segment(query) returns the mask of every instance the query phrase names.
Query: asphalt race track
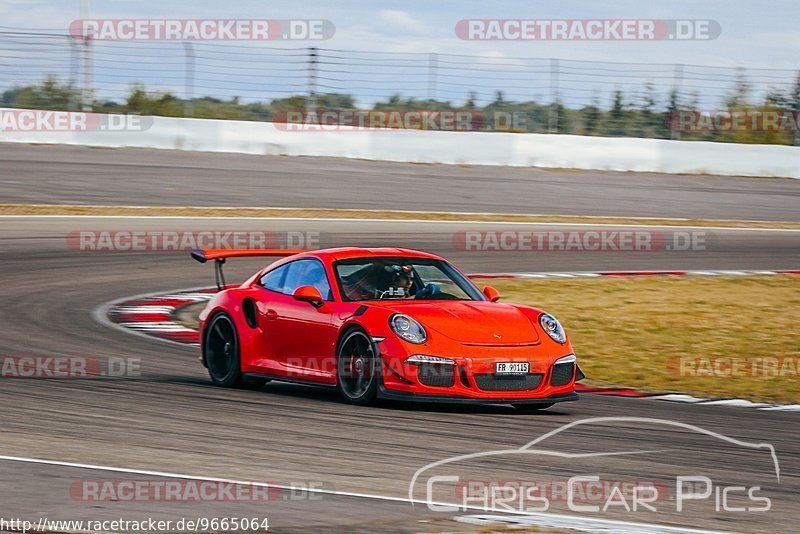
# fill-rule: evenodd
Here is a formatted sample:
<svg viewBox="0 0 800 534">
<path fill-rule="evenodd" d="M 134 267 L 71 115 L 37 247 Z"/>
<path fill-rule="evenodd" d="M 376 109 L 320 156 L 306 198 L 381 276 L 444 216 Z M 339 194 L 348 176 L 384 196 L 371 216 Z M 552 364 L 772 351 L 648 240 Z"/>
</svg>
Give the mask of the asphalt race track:
<svg viewBox="0 0 800 534">
<path fill-rule="evenodd" d="M 461 250 L 453 243 L 453 234 L 468 229 L 488 230 L 486 224 L 432 223 L 8 217 L 0 219 L 3 310 L 0 331 L 4 355 L 140 358 L 141 376 L 42 380 L 4 379 L 0 388 L 0 499 L 3 517 L 65 519 L 164 518 L 266 516 L 276 532 L 403 530 L 409 532 L 473 530 L 481 527 L 453 520 L 476 512 L 437 512 L 405 502 L 414 472 L 433 461 L 483 451 L 514 449 L 568 423 L 592 417 L 640 417 L 685 423 L 741 441 L 774 445 L 780 465 L 779 482 L 770 455 L 681 427 L 654 422 L 604 421 L 571 429 L 546 440 L 546 448 L 573 453 L 639 451 L 636 455 L 567 458 L 529 456 L 480 462 L 465 467 L 461 477 L 476 480 L 564 480 L 576 475 L 597 474 L 608 480 L 651 480 L 670 487 L 679 474 L 703 474 L 719 485 L 760 486 L 773 502 L 769 513 L 715 511 L 712 502 L 691 502 L 679 515 L 672 500 L 658 501 L 657 511 L 586 513 L 585 517 L 728 531 L 794 532 L 798 521 L 797 496 L 800 491 L 800 428 L 796 413 L 584 395 L 579 403 L 568 403 L 536 415 L 522 415 L 504 406 L 475 408 L 386 403 L 366 409 L 342 404 L 332 391 L 272 383 L 260 391 L 223 390 L 210 385 L 193 349 L 130 335 L 99 324 L 91 315 L 98 306 L 125 296 L 211 285 L 213 268 L 193 263 L 184 252 L 91 252 L 70 247 L 67 236 L 78 230 L 247 230 L 319 232 L 321 245 L 385 243 L 423 248 L 447 255 L 470 272 L 653 269 L 796 269 L 800 264 L 800 232 L 709 229 L 703 250 L 635 252 L 486 252 Z M 401 190 L 416 191 L 434 175 L 474 177 L 473 187 L 418 193 L 415 209 L 796 220 L 800 183 L 783 180 L 548 172 L 500 169 L 503 186 L 476 181 L 485 170 L 330 160 L 243 157 L 0 145 L 1 202 L 114 204 L 233 205 L 399 208 L 389 193 L 399 181 Z M 164 479 L 164 473 L 267 482 L 301 489 L 278 491 L 268 503 L 97 502 L 76 498 L 70 489 L 83 480 Z M 258 260 L 230 261 L 226 271 L 230 280 L 241 279 L 261 265 Z M 7 456 L 138 470 L 134 473 L 10 460 Z M 546 192 L 517 195 L 513 184 L 524 178 L 538 181 Z M 437 500 L 456 501 L 453 491 L 435 489 Z M 559 501 L 549 511 L 577 515 Z M 425 498 L 425 484 L 416 486 L 415 498 Z M 363 182 L 367 173 L 381 182 Z"/>
<path fill-rule="evenodd" d="M 327 158 L 257 156 L 140 149 L 104 149 L 64 146 L 33 146 L 0 144 L 0 181 L 3 202 L 134 205 L 306 207 L 455 211 L 723 219 L 798 220 L 800 200 L 800 180 L 570 171 L 548 171 L 539 169 L 394 163 Z"/>
</svg>

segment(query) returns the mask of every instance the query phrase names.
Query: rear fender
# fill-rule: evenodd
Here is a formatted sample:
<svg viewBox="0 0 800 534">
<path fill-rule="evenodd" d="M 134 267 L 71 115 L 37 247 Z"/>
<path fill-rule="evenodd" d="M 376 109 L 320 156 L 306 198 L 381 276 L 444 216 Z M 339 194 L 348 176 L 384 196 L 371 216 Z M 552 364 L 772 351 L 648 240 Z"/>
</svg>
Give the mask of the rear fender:
<svg viewBox="0 0 800 534">
<path fill-rule="evenodd" d="M 210 319 L 218 313 L 227 313 L 232 319 L 236 328 L 240 351 L 240 361 L 242 369 L 245 373 L 249 369 L 252 356 L 260 352 L 260 341 L 263 334 L 257 311 L 253 305 L 254 315 L 247 312 L 249 307 L 247 301 L 257 302 L 258 294 L 256 289 L 237 289 L 222 290 L 214 296 L 200 315 L 200 340 L 202 351 L 202 362 L 206 365 L 204 348 L 206 329 Z"/>
</svg>

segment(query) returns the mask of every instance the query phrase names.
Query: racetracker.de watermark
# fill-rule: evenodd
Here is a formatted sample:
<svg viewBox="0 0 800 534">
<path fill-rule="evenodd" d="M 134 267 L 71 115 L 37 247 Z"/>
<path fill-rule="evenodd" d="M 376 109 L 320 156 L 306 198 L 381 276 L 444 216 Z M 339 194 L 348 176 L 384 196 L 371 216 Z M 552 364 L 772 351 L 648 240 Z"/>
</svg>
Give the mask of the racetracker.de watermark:
<svg viewBox="0 0 800 534">
<path fill-rule="evenodd" d="M 331 21 L 323 19 L 300 19 L 286 20 L 264 19 L 78 19 L 71 22 L 68 33 L 74 38 L 83 39 L 123 41 L 256 41 L 279 40 L 324 40 L 331 39 L 335 33 L 335 26 Z"/>
<path fill-rule="evenodd" d="M 512 252 L 516 251 L 539 252 L 647 252 L 670 251 L 699 251 L 706 250 L 707 242 L 707 233 L 702 231 L 614 230 L 610 229 L 584 230 L 536 229 L 538 230 L 466 230 L 455 232 L 452 238 L 452 243 L 455 250 L 472 252 Z"/>
<path fill-rule="evenodd" d="M 195 249 L 320 249 L 321 232 L 317 231 L 291 231 L 281 232 L 254 230 L 197 231 L 193 230 L 129 230 L 74 230 L 65 237 L 68 248 L 73 251 L 126 252 L 165 251 L 189 251 Z"/>
<path fill-rule="evenodd" d="M 17 132 L 43 131 L 50 132 L 139 132 L 148 130 L 153 124 L 153 117 L 125 114 L 103 114 L 83 112 L 12 109 L 0 109 L 0 131 Z"/>
<path fill-rule="evenodd" d="M 85 356 L 0 356 L 0 378 L 31 379 L 66 379 L 104 377 L 136 377 L 141 376 L 141 358 L 125 358 L 117 357 L 101 358 Z"/>
<path fill-rule="evenodd" d="M 269 486 L 190 480 L 186 481 L 154 480 L 83 480 L 72 483 L 69 490 L 71 498 L 76 501 L 87 502 L 215 502 L 264 502 L 275 500 L 281 493 L 280 489 Z"/>
<path fill-rule="evenodd" d="M 669 359 L 667 363 L 667 369 L 671 374 L 683 377 L 704 378 L 727 378 L 731 379 L 751 377 L 758 378 L 798 378 L 800 374 L 800 356 L 684 356 Z"/>
<path fill-rule="evenodd" d="M 708 19 L 697 20 L 693 19 L 464 19 L 457 22 L 455 29 L 456 34 L 461 40 L 562 41 L 651 41 L 674 40 L 713 40 L 721 35 L 721 26 L 717 21 Z"/>
<path fill-rule="evenodd" d="M 791 110 L 777 110 L 677 110 L 670 113 L 667 122 L 671 130 L 683 132 L 715 132 L 758 131 L 772 132 L 783 131 L 797 131 L 800 124 L 800 112 Z"/>
<path fill-rule="evenodd" d="M 272 120 L 277 130 L 295 132 L 358 131 L 368 129 L 397 129 L 447 131 L 469 131 L 502 130 L 527 131 L 531 120 L 526 112 L 499 112 L 487 113 L 471 110 L 442 109 L 438 110 L 403 110 L 382 109 L 378 110 L 334 110 L 294 111 L 278 110 Z"/>
</svg>

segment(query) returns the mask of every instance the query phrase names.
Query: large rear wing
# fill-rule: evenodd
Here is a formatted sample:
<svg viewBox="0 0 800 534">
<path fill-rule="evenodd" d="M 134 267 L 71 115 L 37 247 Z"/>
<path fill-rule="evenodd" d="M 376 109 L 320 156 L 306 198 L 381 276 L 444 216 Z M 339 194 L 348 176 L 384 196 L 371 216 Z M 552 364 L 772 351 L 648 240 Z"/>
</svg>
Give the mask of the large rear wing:
<svg viewBox="0 0 800 534">
<path fill-rule="evenodd" d="M 205 263 L 210 260 L 214 260 L 215 268 L 215 280 L 218 290 L 223 289 L 226 285 L 222 268 L 227 258 L 236 257 L 281 257 L 290 256 L 309 251 L 305 249 L 194 249 L 191 253 L 192 258 L 201 263 Z"/>
</svg>

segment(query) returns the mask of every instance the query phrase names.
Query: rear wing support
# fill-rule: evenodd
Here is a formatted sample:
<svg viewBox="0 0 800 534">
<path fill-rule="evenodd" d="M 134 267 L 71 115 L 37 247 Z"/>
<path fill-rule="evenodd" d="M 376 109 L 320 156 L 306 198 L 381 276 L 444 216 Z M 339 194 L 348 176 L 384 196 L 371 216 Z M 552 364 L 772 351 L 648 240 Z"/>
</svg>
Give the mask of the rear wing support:
<svg viewBox="0 0 800 534">
<path fill-rule="evenodd" d="M 226 285 L 222 266 L 226 263 L 226 258 L 233 257 L 279 257 L 290 256 L 310 251 L 303 249 L 194 249 L 191 253 L 192 258 L 201 263 L 205 263 L 210 260 L 214 260 L 215 270 L 215 281 L 218 290 L 222 290 Z"/>
<path fill-rule="evenodd" d="M 222 289 L 226 284 L 222 267 L 225 262 L 225 258 L 216 258 L 215 261 L 215 282 L 218 290 L 222 290 Z"/>
</svg>

